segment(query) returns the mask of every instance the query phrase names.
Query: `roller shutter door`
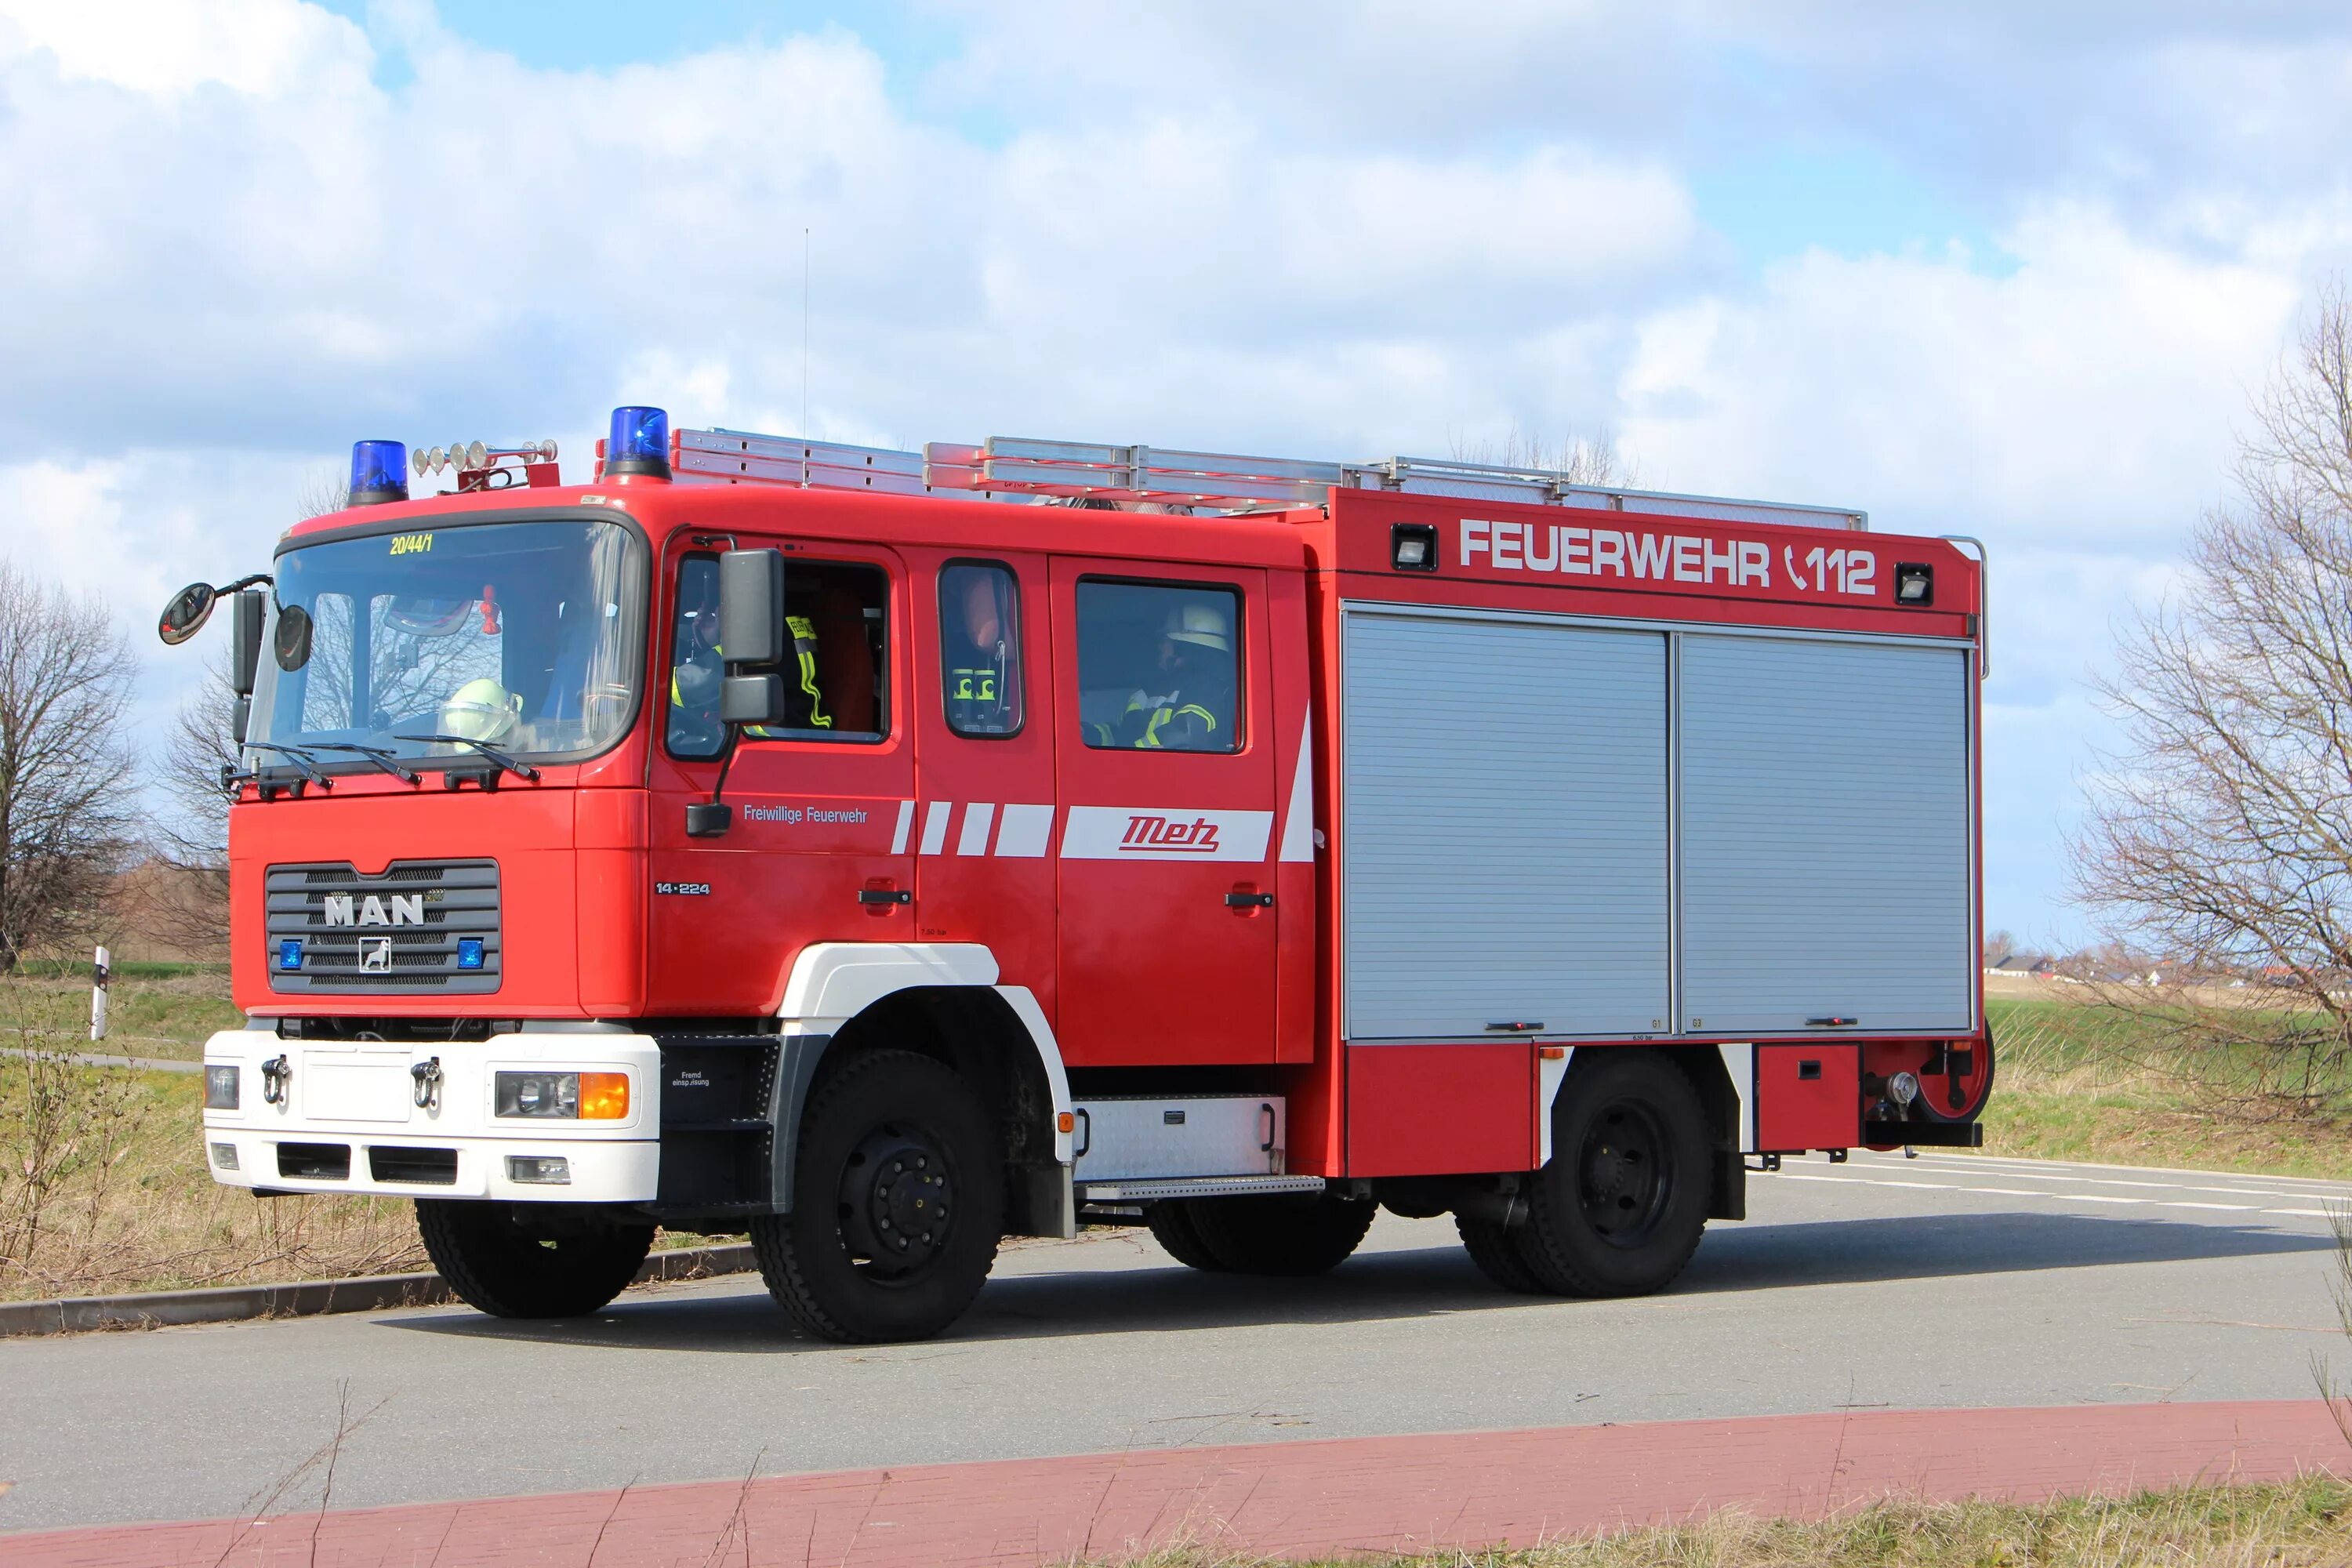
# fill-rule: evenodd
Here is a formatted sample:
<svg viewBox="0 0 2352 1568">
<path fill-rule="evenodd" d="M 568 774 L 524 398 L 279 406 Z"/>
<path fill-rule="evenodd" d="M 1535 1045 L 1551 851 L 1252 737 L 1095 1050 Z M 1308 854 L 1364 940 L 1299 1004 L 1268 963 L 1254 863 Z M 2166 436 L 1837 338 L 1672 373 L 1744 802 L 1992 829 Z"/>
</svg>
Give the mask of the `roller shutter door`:
<svg viewBox="0 0 2352 1568">
<path fill-rule="evenodd" d="M 1669 1026 L 1665 639 L 1656 634 L 1349 611 L 1344 630 L 1342 850 L 1346 1030 L 1352 1040 L 1493 1038 L 1491 1022 L 1540 1022 L 1545 1036 L 1644 1034 Z"/>
<path fill-rule="evenodd" d="M 1972 965 L 1967 659 L 1958 649 L 1685 634 L 1679 651 L 1680 867 L 1684 1027 L 1709 1034 L 1802 1031 L 1827 1016 L 1853 1017 L 1860 1031 L 1967 1029 L 1972 1019 Z"/>
</svg>

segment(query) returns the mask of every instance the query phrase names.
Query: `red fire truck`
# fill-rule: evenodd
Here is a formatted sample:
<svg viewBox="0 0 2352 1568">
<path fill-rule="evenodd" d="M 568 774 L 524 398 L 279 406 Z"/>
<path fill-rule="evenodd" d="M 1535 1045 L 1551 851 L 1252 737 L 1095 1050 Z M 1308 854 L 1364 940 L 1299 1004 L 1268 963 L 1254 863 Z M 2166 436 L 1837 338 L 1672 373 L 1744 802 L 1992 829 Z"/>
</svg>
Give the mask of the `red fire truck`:
<svg viewBox="0 0 2352 1568">
<path fill-rule="evenodd" d="M 1742 1218 L 1746 1174 L 1803 1152 L 1973 1143 L 1994 1067 L 1979 991 L 1979 692 L 1986 639 L 1980 550 L 1871 532 L 1860 512 L 1580 487 L 1556 474 L 1452 462 L 1319 463 L 1007 438 L 903 453 L 668 426 L 659 409 L 620 409 L 590 484 L 561 484 L 552 445 L 418 452 L 455 489 L 414 498 L 398 443 L 361 443 L 347 510 L 289 529 L 268 574 L 176 597 L 159 628 L 175 643 L 231 602 L 243 765 L 230 773 L 235 994 L 247 1022 L 206 1044 L 205 1141 L 216 1179 L 258 1192 L 411 1196 L 435 1263 L 478 1309 L 521 1318 L 592 1312 L 633 1278 L 656 1228 L 751 1236 L 769 1289 L 804 1331 L 845 1342 L 933 1335 L 970 1307 L 1004 1237 L 1142 1224 L 1184 1265 L 1263 1276 L 1314 1273 L 1347 1258 L 1377 1211 L 1454 1216 L 1475 1263 L 1504 1289 L 1588 1296 L 1655 1291 L 1685 1267 L 1708 1218 Z"/>
</svg>

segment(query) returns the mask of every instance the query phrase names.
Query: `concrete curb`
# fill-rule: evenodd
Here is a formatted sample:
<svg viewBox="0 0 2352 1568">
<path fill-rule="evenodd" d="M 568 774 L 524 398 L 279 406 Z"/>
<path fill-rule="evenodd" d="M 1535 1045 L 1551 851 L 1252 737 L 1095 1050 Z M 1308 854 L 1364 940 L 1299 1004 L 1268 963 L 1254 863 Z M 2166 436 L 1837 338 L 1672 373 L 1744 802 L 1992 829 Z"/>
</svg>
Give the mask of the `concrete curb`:
<svg viewBox="0 0 2352 1568">
<path fill-rule="evenodd" d="M 128 1328 L 142 1328 L 371 1310 L 438 1304 L 457 1299 L 437 1272 L 419 1272 L 341 1279 L 54 1300 L 0 1304 L 0 1338 Z M 655 1252 L 647 1258 L 635 1282 L 694 1279 L 750 1271 L 757 1266 L 748 1243 Z"/>
</svg>

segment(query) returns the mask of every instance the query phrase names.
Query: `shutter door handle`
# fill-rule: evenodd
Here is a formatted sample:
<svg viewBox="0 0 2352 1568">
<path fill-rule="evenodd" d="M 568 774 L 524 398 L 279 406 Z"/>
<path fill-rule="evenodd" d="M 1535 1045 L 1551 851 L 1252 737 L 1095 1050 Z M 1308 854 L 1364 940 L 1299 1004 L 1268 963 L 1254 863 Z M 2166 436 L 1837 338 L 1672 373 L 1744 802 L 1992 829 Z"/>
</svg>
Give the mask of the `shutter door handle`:
<svg viewBox="0 0 2352 1568">
<path fill-rule="evenodd" d="M 1256 908 L 1273 908 L 1276 897 L 1270 892 L 1255 892 L 1236 891 L 1224 894 L 1224 904 L 1230 909 L 1242 910 Z"/>
<path fill-rule="evenodd" d="M 912 890 L 901 889 L 860 889 L 857 895 L 858 902 L 864 906 L 884 906 L 910 904 L 912 900 Z"/>
</svg>

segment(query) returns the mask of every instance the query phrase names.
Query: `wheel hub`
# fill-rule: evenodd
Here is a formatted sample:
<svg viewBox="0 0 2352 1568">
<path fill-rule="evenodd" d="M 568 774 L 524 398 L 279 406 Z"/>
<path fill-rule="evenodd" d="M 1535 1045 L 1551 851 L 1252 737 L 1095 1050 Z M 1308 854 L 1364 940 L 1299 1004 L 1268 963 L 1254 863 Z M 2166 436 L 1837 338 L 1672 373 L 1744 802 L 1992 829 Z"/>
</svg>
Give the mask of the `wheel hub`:
<svg viewBox="0 0 2352 1568">
<path fill-rule="evenodd" d="M 844 1174 L 838 1206 L 844 1238 L 852 1258 L 865 1260 L 868 1272 L 887 1278 L 917 1270 L 937 1257 L 947 1242 L 957 1204 L 950 1169 L 938 1143 L 923 1130 L 906 1123 L 886 1123 L 868 1133 L 850 1154 Z"/>
<path fill-rule="evenodd" d="M 1579 1163 L 1580 1207 L 1589 1224 L 1602 1237 L 1617 1246 L 1636 1247 L 1654 1229 L 1664 1208 L 1672 1176 L 1664 1156 L 1668 1146 L 1664 1128 L 1654 1110 L 1638 1100 L 1622 1100 L 1602 1106 L 1587 1134 Z"/>
</svg>

